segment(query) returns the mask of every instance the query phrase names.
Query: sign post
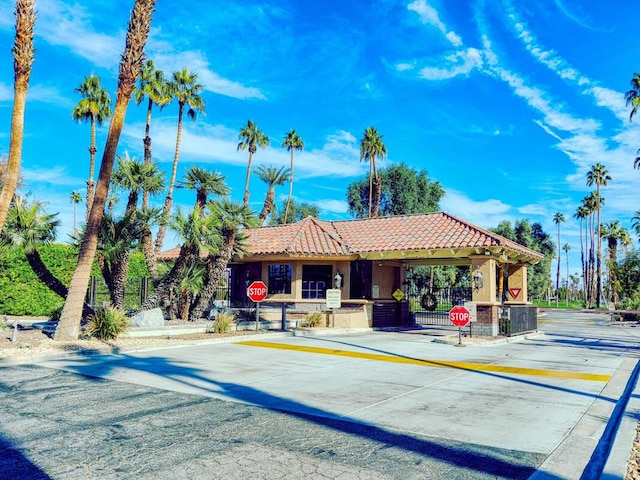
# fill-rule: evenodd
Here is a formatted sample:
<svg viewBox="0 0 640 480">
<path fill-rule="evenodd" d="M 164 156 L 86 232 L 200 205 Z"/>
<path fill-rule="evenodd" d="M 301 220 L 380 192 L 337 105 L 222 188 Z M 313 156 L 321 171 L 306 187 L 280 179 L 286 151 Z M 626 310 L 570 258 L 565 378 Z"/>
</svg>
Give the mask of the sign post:
<svg viewBox="0 0 640 480">
<path fill-rule="evenodd" d="M 247 289 L 247 295 L 249 299 L 256 303 L 256 321 L 255 330 L 258 331 L 259 327 L 259 307 L 260 303 L 266 298 L 267 294 L 267 287 L 265 283 L 261 281 L 253 281 Z"/>
<path fill-rule="evenodd" d="M 461 337 L 461 328 L 467 325 L 470 321 L 470 313 L 468 309 L 463 306 L 454 306 L 449 312 L 449 319 L 451 323 L 459 328 L 459 341 L 457 346 L 462 346 Z"/>
<path fill-rule="evenodd" d="M 332 313 L 332 327 L 336 328 L 335 327 L 335 309 L 341 307 L 341 289 L 326 289 L 326 307 L 330 309 Z"/>
</svg>

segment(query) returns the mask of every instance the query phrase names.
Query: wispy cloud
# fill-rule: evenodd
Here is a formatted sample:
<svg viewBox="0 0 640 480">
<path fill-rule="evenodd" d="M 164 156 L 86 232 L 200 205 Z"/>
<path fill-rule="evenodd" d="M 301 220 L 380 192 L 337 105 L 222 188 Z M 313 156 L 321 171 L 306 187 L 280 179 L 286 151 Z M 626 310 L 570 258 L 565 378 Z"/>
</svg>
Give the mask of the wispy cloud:
<svg viewBox="0 0 640 480">
<path fill-rule="evenodd" d="M 473 200 L 463 193 L 452 189 L 447 189 L 446 195 L 440 202 L 443 210 L 451 214 L 468 220 L 484 228 L 492 228 L 498 225 L 502 221 L 507 220 L 511 221 L 517 218 L 516 211 L 514 208 L 497 199 L 489 199 L 482 201 Z"/>
<path fill-rule="evenodd" d="M 408 9 L 416 12 L 420 17 L 422 22 L 436 27 L 454 47 L 461 47 L 463 43 L 459 35 L 452 30 L 448 30 L 445 24 L 440 20 L 438 11 L 434 8 L 425 0 L 416 0 L 408 5 Z"/>
</svg>

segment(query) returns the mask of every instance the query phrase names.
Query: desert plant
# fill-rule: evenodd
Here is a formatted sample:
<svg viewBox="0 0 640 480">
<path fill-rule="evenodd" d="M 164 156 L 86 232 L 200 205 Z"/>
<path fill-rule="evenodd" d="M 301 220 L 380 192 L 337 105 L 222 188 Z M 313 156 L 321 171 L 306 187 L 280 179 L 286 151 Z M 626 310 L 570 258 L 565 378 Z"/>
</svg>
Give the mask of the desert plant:
<svg viewBox="0 0 640 480">
<path fill-rule="evenodd" d="M 85 327 L 84 331 L 86 335 L 97 338 L 101 340 L 108 340 L 116 338 L 130 326 L 130 321 L 123 310 L 107 305 L 96 309 L 95 314 L 90 317 Z"/>
<path fill-rule="evenodd" d="M 224 311 L 219 313 L 218 314 L 215 319 L 207 328 L 207 333 L 226 333 L 230 331 L 232 326 L 236 320 L 236 315 L 231 312 Z"/>
<path fill-rule="evenodd" d="M 300 327 L 319 327 L 322 325 L 324 318 L 324 314 L 319 311 L 315 312 L 310 312 L 305 319 L 301 322 Z"/>
</svg>

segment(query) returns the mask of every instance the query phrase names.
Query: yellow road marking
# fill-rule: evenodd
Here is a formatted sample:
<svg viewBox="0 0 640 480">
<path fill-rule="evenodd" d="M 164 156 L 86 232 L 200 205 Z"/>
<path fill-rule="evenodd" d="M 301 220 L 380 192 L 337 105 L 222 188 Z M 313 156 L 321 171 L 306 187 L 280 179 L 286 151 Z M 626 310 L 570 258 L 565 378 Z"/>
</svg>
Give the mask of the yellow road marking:
<svg viewBox="0 0 640 480">
<path fill-rule="evenodd" d="M 473 371 L 479 371 L 537 376 L 605 382 L 610 381 L 611 375 L 541 369 L 461 362 L 441 361 L 362 352 L 306 346 L 293 345 L 256 341 L 235 342 L 240 345 L 285 350 L 327 355 L 395 363 L 459 369 Z"/>
</svg>

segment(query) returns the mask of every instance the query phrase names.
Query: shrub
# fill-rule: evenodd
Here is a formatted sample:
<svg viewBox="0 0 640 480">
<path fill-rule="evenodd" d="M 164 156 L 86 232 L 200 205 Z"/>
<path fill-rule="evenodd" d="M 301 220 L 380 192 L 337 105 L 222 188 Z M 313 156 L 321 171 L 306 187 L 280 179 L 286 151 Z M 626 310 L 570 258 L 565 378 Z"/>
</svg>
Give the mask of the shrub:
<svg viewBox="0 0 640 480">
<path fill-rule="evenodd" d="M 0 331 L 2 331 L 9 327 L 8 326 L 8 325 L 5 318 L 7 317 L 2 317 L 4 318 L 0 318 Z"/>
<path fill-rule="evenodd" d="M 300 327 L 320 327 L 324 320 L 324 313 L 317 311 L 319 312 L 310 312 L 305 319 L 301 322 Z"/>
<path fill-rule="evenodd" d="M 103 340 L 108 340 L 116 338 L 130 326 L 130 321 L 125 312 L 112 306 L 104 306 L 96 309 L 95 314 L 90 317 L 85 327 L 84 334 Z"/>
<path fill-rule="evenodd" d="M 231 312 L 224 311 L 219 313 L 218 314 L 215 319 L 207 328 L 207 333 L 226 333 L 230 331 L 232 326 L 236 320 L 236 315 Z"/>
</svg>

